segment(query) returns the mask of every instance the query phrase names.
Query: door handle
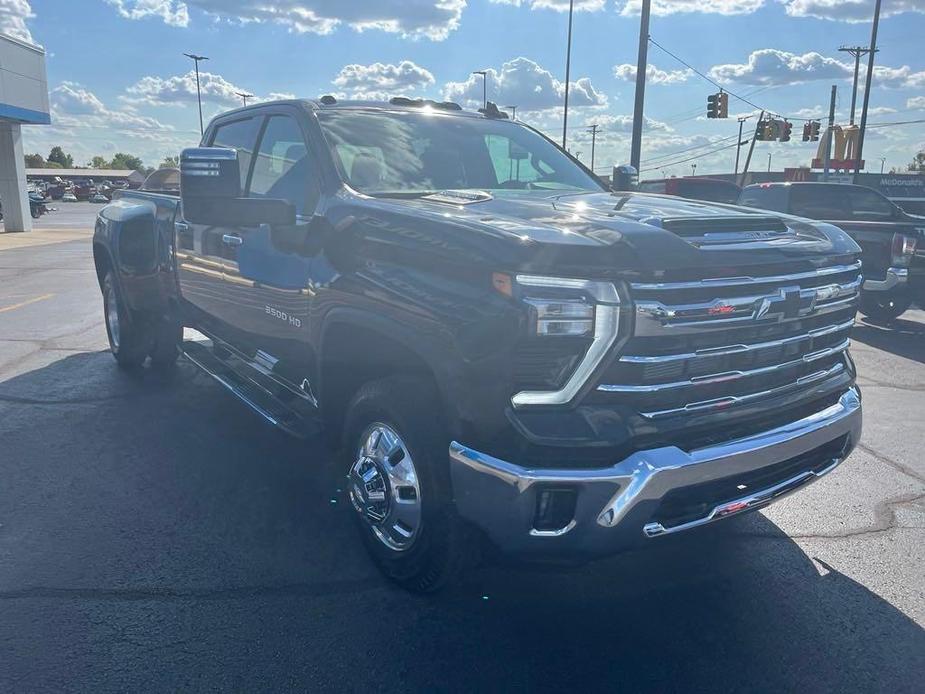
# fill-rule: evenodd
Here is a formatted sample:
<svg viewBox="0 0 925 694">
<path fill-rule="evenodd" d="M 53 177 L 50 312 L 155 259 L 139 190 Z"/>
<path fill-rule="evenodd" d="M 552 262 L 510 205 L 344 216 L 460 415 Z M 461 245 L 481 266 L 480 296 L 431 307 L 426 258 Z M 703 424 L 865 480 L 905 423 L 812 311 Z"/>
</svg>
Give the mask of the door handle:
<svg viewBox="0 0 925 694">
<path fill-rule="evenodd" d="M 228 234 L 224 234 L 222 238 L 223 243 L 230 246 L 240 246 L 243 244 L 243 240 L 240 236 Z"/>
<path fill-rule="evenodd" d="M 185 234 L 190 231 L 190 227 L 187 223 L 183 222 L 175 222 L 175 231 L 179 234 Z"/>
</svg>

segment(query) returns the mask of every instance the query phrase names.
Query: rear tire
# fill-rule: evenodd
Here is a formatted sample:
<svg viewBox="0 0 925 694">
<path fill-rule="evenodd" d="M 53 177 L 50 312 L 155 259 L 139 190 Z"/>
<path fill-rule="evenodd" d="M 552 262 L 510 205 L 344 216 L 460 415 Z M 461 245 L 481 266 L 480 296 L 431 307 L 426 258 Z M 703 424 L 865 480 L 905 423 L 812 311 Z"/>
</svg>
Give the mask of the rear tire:
<svg viewBox="0 0 925 694">
<path fill-rule="evenodd" d="M 897 318 L 911 307 L 911 297 L 895 292 L 863 292 L 860 301 L 860 311 L 871 319 L 882 321 L 889 321 Z"/>
<path fill-rule="evenodd" d="M 433 385 L 425 378 L 396 376 L 368 383 L 354 396 L 347 409 L 344 431 L 344 468 L 346 472 L 348 498 L 364 542 L 372 558 L 386 576 L 408 590 L 421 593 L 434 592 L 458 578 L 474 556 L 470 530 L 458 516 L 453 503 L 449 477 L 448 443 L 438 398 Z"/>
<path fill-rule="evenodd" d="M 113 272 L 109 270 L 104 277 L 102 289 L 103 293 L 104 315 L 107 333 L 112 353 L 120 368 L 131 370 L 139 368 L 147 358 L 149 339 L 142 321 L 125 306 Z"/>
</svg>

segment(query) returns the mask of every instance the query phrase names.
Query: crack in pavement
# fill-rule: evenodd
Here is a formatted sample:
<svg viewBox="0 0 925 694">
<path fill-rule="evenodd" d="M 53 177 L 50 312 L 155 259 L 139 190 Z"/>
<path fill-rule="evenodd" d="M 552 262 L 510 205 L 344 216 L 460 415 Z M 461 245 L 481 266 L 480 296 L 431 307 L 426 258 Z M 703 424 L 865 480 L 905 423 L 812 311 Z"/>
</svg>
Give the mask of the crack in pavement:
<svg viewBox="0 0 925 694">
<path fill-rule="evenodd" d="M 151 601 L 166 602 L 192 600 L 236 600 L 267 597 L 322 597 L 380 590 L 387 586 L 379 576 L 371 576 L 363 579 L 309 583 L 298 583 L 261 586 L 243 586 L 228 588 L 207 588 L 199 590 L 180 590 L 167 587 L 161 588 L 75 588 L 40 586 L 4 591 L 0 591 L 0 600 L 48 599 L 67 600 L 91 600 L 129 602 Z"/>
<path fill-rule="evenodd" d="M 901 472 L 906 475 L 919 481 L 925 483 L 925 477 L 909 467 L 902 463 L 898 462 L 867 445 L 862 442 L 856 444 L 858 448 L 871 456 L 876 460 Z"/>
</svg>

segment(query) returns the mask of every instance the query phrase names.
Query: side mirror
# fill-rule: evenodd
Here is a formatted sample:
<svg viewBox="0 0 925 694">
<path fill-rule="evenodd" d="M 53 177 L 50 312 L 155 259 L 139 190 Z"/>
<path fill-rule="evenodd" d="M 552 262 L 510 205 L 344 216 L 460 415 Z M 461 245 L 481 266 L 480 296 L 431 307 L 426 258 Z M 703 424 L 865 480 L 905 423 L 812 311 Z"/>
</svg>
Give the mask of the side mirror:
<svg viewBox="0 0 925 694">
<path fill-rule="evenodd" d="M 182 151 L 180 159 L 180 187 L 183 215 L 187 222 L 212 226 L 249 227 L 264 224 L 275 226 L 295 224 L 296 216 L 295 206 L 285 199 L 241 197 L 240 168 L 236 149 L 208 147 L 204 148 L 189 148 Z"/>
<path fill-rule="evenodd" d="M 629 165 L 613 166 L 611 189 L 614 191 L 635 191 L 638 187 L 638 171 L 633 167 Z"/>
</svg>

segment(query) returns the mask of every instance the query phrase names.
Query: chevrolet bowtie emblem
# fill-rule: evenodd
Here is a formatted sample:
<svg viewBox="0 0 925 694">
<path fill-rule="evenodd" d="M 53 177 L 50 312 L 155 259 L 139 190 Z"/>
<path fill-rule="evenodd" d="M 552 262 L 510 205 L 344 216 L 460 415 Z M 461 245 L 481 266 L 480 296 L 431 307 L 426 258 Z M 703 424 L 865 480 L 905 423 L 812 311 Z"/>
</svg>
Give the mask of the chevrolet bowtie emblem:
<svg viewBox="0 0 925 694">
<path fill-rule="evenodd" d="M 803 295 L 799 287 L 783 287 L 777 293 L 763 298 L 755 315 L 755 319 L 777 317 L 779 321 L 798 317 L 803 309 L 810 311 L 815 307 L 817 293 L 813 292 L 807 306 L 803 306 Z"/>
</svg>

